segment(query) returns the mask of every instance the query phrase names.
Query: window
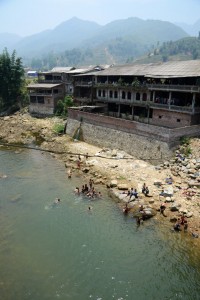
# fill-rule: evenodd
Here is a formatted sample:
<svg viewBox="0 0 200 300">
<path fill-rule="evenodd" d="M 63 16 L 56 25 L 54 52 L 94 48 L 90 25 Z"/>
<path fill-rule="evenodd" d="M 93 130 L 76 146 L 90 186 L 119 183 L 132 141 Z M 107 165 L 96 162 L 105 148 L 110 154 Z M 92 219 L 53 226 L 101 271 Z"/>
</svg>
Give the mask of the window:
<svg viewBox="0 0 200 300">
<path fill-rule="evenodd" d="M 38 103 L 43 104 L 44 104 L 44 97 L 42 96 L 38 96 L 37 100 L 38 98 Z"/>
<path fill-rule="evenodd" d="M 114 93 L 114 98 L 118 98 L 118 92 L 116 90 Z"/>
<path fill-rule="evenodd" d="M 128 92 L 128 100 L 131 100 L 131 92 Z"/>
<path fill-rule="evenodd" d="M 136 100 L 140 100 L 140 93 L 136 93 Z"/>
<path fill-rule="evenodd" d="M 103 96 L 105 99 L 106 94 L 104 89 L 103 92 Z"/>
<path fill-rule="evenodd" d="M 112 98 L 113 98 L 113 91 L 109 91 L 109 97 Z"/>
<path fill-rule="evenodd" d="M 143 99 L 143 101 L 147 101 L 147 94 L 145 93 L 143 93 L 142 101 Z"/>
<path fill-rule="evenodd" d="M 126 92 L 122 91 L 122 99 L 125 99 L 126 94 L 124 93 Z"/>
<path fill-rule="evenodd" d="M 177 119 L 177 122 L 181 122 L 181 120 L 179 119 Z"/>
<path fill-rule="evenodd" d="M 98 90 L 98 97 L 101 97 L 101 90 Z"/>
</svg>

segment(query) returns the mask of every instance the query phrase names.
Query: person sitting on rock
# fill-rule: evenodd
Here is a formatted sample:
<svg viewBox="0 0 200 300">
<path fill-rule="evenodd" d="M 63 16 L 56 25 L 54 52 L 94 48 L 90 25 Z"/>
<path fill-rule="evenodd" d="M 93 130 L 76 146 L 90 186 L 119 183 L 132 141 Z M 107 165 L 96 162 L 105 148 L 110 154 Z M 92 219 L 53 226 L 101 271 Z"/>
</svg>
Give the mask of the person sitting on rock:
<svg viewBox="0 0 200 300">
<path fill-rule="evenodd" d="M 146 183 L 144 183 L 142 189 L 142 193 L 144 193 L 145 195 L 146 187 Z"/>
</svg>

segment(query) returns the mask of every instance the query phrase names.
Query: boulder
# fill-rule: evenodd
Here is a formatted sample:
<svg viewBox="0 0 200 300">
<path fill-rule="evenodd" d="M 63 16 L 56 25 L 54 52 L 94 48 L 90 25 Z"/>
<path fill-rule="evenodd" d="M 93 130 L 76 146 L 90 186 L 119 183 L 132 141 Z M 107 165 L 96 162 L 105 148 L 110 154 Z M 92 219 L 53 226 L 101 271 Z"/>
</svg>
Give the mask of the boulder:
<svg viewBox="0 0 200 300">
<path fill-rule="evenodd" d="M 155 202 L 154 199 L 150 199 L 149 202 L 149 204 L 153 204 Z"/>
<path fill-rule="evenodd" d="M 166 197 L 165 201 L 169 203 L 170 202 L 172 202 L 171 197 Z"/>
<path fill-rule="evenodd" d="M 118 184 L 117 186 L 119 190 L 128 190 L 128 188 L 127 184 Z"/>
<path fill-rule="evenodd" d="M 81 170 L 85 173 L 88 173 L 90 170 L 90 168 L 86 167 L 85 167 Z"/>
<path fill-rule="evenodd" d="M 171 205 L 170 210 L 173 211 L 179 211 L 179 210 L 181 206 L 181 204 L 175 202 Z"/>
<path fill-rule="evenodd" d="M 177 222 L 177 217 L 171 217 L 170 220 L 170 222 L 175 222 L 173 223 Z"/>
<path fill-rule="evenodd" d="M 111 189 L 113 187 L 117 187 L 118 183 L 117 180 L 111 180 L 110 185 Z"/>
<path fill-rule="evenodd" d="M 186 215 L 187 218 L 190 218 L 194 215 L 193 214 L 192 212 L 188 212 Z"/>
</svg>

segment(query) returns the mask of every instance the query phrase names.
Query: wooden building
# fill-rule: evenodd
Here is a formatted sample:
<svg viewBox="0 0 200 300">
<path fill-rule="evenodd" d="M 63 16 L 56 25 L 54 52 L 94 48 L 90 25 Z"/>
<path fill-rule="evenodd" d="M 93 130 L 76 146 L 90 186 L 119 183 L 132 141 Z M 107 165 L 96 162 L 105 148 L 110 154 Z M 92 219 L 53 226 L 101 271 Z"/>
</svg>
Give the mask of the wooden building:
<svg viewBox="0 0 200 300">
<path fill-rule="evenodd" d="M 200 60 L 194 60 L 190 61 L 182 61 L 136 65 L 138 64 L 114 66 L 98 72 L 92 72 L 85 74 L 81 74 L 74 76 L 74 98 L 76 102 L 83 105 L 90 104 L 102 106 L 102 111 L 105 115 L 120 118 L 131 120 L 164 127 L 172 128 L 188 126 L 200 124 Z"/>
</svg>

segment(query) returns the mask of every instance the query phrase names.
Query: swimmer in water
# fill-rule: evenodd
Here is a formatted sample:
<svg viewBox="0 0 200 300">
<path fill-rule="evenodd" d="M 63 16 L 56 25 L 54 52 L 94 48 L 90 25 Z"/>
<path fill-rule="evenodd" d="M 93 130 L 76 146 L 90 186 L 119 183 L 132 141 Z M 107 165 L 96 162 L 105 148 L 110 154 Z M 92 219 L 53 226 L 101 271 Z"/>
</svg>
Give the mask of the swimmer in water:
<svg viewBox="0 0 200 300">
<path fill-rule="evenodd" d="M 72 172 L 70 168 L 67 173 L 68 174 L 68 178 L 71 178 L 72 176 Z"/>
<path fill-rule="evenodd" d="M 57 198 L 54 200 L 54 204 L 57 204 L 61 202 L 60 198 Z"/>
</svg>

